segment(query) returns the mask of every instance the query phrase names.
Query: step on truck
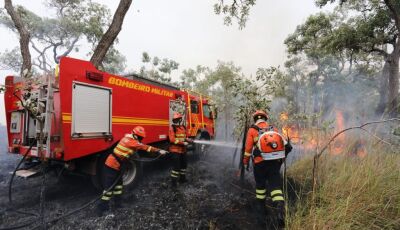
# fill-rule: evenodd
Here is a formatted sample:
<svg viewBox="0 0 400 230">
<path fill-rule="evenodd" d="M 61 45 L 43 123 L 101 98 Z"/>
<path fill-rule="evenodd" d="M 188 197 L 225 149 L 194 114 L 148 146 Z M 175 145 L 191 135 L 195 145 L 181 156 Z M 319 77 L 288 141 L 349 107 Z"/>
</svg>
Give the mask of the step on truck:
<svg viewBox="0 0 400 230">
<path fill-rule="evenodd" d="M 9 153 L 25 155 L 32 160 L 45 161 L 63 171 L 70 171 L 90 175 L 95 186 L 99 187 L 101 179 L 101 169 L 106 156 L 126 133 L 130 133 L 133 127 L 140 125 L 146 129 L 147 136 L 144 143 L 167 149 L 168 145 L 168 133 L 172 120 L 173 112 L 179 112 L 184 114 L 184 122 L 187 128 L 188 136 L 195 139 L 213 139 L 215 132 L 215 113 L 209 98 L 199 94 L 170 85 L 144 78 L 134 74 L 123 76 L 119 76 L 100 71 L 93 66 L 90 62 L 67 57 L 63 57 L 56 69 L 55 74 L 31 79 L 25 79 L 14 76 L 7 76 L 5 80 L 5 106 Z M 133 185 L 140 176 L 140 161 L 130 161 L 123 177 L 124 185 Z"/>
</svg>

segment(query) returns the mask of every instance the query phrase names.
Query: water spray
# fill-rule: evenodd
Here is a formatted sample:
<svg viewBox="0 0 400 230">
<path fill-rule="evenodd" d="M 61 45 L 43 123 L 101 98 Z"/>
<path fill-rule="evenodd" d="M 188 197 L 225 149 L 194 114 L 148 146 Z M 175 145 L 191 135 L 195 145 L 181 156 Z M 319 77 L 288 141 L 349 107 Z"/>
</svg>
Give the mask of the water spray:
<svg viewBox="0 0 400 230">
<path fill-rule="evenodd" d="M 197 144 L 208 145 L 222 147 L 234 148 L 238 148 L 240 147 L 237 143 L 233 142 L 218 141 L 202 140 L 194 140 L 193 142 Z"/>
</svg>

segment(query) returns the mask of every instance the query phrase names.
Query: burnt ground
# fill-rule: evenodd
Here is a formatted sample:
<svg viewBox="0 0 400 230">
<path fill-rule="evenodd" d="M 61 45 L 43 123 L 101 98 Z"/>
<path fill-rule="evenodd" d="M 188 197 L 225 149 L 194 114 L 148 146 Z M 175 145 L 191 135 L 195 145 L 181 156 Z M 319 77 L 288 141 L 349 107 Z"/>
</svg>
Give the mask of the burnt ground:
<svg viewBox="0 0 400 230">
<path fill-rule="evenodd" d="M 237 173 L 237 163 L 233 165 L 232 160 L 234 149 L 223 149 L 214 147 L 209 149 L 207 155 L 199 160 L 195 160 L 193 155 L 189 158 L 188 176 L 189 182 L 174 189 L 170 187 L 169 178 L 170 161 L 162 160 L 144 165 L 144 176 L 137 186 L 124 190 L 123 205 L 120 209 L 112 208 L 112 214 L 98 218 L 95 213 L 95 207 L 91 206 L 81 211 L 50 225 L 49 229 L 254 229 L 264 229 L 255 220 L 253 207 L 254 195 L 250 193 L 254 191 L 252 175 L 247 172 L 245 182 L 240 188 L 240 182 Z M 75 209 L 97 197 L 99 193 L 91 184 L 88 178 L 70 175 L 58 180 L 52 173 L 48 173 L 46 183 L 45 219 L 48 220 Z M 20 224 L 32 220 L 36 220 L 35 224 L 24 229 L 31 229 L 41 223 L 34 217 L 29 217 L 8 210 L 8 183 L 10 175 L 20 158 L 2 152 L 0 158 L 0 229 Z M 13 188 L 14 207 L 20 210 L 39 213 L 39 201 L 42 176 L 27 179 L 16 178 Z"/>
</svg>

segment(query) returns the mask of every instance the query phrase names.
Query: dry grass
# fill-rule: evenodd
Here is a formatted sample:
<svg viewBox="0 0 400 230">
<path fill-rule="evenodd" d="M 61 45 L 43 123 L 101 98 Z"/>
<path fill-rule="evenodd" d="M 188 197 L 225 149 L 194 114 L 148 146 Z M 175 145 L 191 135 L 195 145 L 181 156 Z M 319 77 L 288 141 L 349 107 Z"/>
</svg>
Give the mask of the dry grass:
<svg viewBox="0 0 400 230">
<path fill-rule="evenodd" d="M 297 189 L 296 194 L 297 200 L 291 208 L 288 218 L 288 229 L 400 229 L 400 154 L 386 153 L 383 149 L 375 147 L 376 151 L 368 151 L 368 155 L 364 158 L 344 156 L 334 156 L 326 155 L 320 159 L 318 174 L 319 185 L 315 195 L 316 199 L 315 205 L 312 204 L 311 194 L 312 172 L 312 158 L 303 159 L 297 162 L 288 169 L 288 176 L 293 179 Z"/>
</svg>

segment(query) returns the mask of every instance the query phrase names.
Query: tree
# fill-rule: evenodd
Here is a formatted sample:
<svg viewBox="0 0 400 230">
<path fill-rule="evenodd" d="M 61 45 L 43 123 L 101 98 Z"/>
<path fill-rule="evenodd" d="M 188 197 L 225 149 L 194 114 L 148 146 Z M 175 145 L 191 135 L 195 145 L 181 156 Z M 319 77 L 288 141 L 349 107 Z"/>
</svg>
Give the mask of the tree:
<svg viewBox="0 0 400 230">
<path fill-rule="evenodd" d="M 222 0 L 218 0 L 218 3 L 214 4 L 214 12 L 218 15 L 222 14 L 223 16 L 224 14 L 224 24 L 227 25 L 232 25 L 232 20 L 236 20 L 238 24 L 240 29 L 244 28 L 248 19 L 250 8 L 255 5 L 256 0 L 232 0 L 227 3 L 227 1 Z"/>
<path fill-rule="evenodd" d="M 342 22 L 333 32 L 330 40 L 327 44 L 328 50 L 344 50 L 351 51 L 357 54 L 363 53 L 381 56 L 385 62 L 383 72 L 382 81 L 380 106 L 377 108 L 383 108 L 382 104 L 386 104 L 387 111 L 393 116 L 397 114 L 398 106 L 399 76 L 400 44 L 400 2 L 396 0 L 386 0 L 382 1 L 368 0 L 357 0 L 349 1 L 339 0 L 339 9 L 343 14 Z M 336 0 L 317 0 L 316 4 L 322 7 Z M 387 101 L 385 93 L 388 92 Z"/>
<path fill-rule="evenodd" d="M 13 22 L 15 27 L 18 31 L 20 36 L 20 41 L 19 39 L 21 53 L 22 57 L 22 61 L 21 76 L 27 76 L 29 72 L 30 73 L 32 66 L 31 61 L 31 57 L 29 49 L 29 45 L 30 35 L 27 29 L 23 23 L 20 16 L 18 15 L 13 6 L 11 0 L 5 0 L 5 8 L 12 19 Z"/>
<path fill-rule="evenodd" d="M 78 42 L 84 39 L 91 44 L 91 50 L 90 54 L 95 55 L 94 51 L 97 45 L 102 38 L 105 30 L 108 27 L 110 31 L 107 36 L 118 34 L 118 25 L 123 17 L 120 15 L 115 16 L 112 24 L 109 9 L 103 5 L 87 0 L 48 0 L 47 5 L 50 10 L 56 10 L 56 18 L 41 17 L 28 10 L 21 6 L 16 7 L 16 11 L 23 23 L 28 28 L 28 32 L 31 34 L 30 43 L 33 50 L 37 54 L 33 61 L 33 65 L 46 73 L 52 70 L 53 63 L 58 63 L 59 56 L 66 56 L 73 51 L 79 51 L 79 47 Z M 122 71 L 124 69 L 117 69 L 125 66 L 125 58 L 111 45 L 115 40 L 107 46 L 103 46 L 111 41 L 108 40 L 101 43 L 103 48 L 96 51 L 106 50 L 106 57 L 101 57 L 106 61 L 101 65 L 95 66 L 114 73 Z M 12 18 L 2 12 L 0 15 L 0 23 L 18 34 Z M 121 13 L 121 7 L 125 10 L 130 6 L 126 4 L 120 4 L 115 14 Z M 15 54 L 8 52 L 8 54 L 15 56 Z M 47 59 L 50 53 L 51 60 Z M 109 62 L 114 60 L 114 64 Z M 124 63 L 116 63 L 116 61 L 120 62 Z"/>
</svg>

